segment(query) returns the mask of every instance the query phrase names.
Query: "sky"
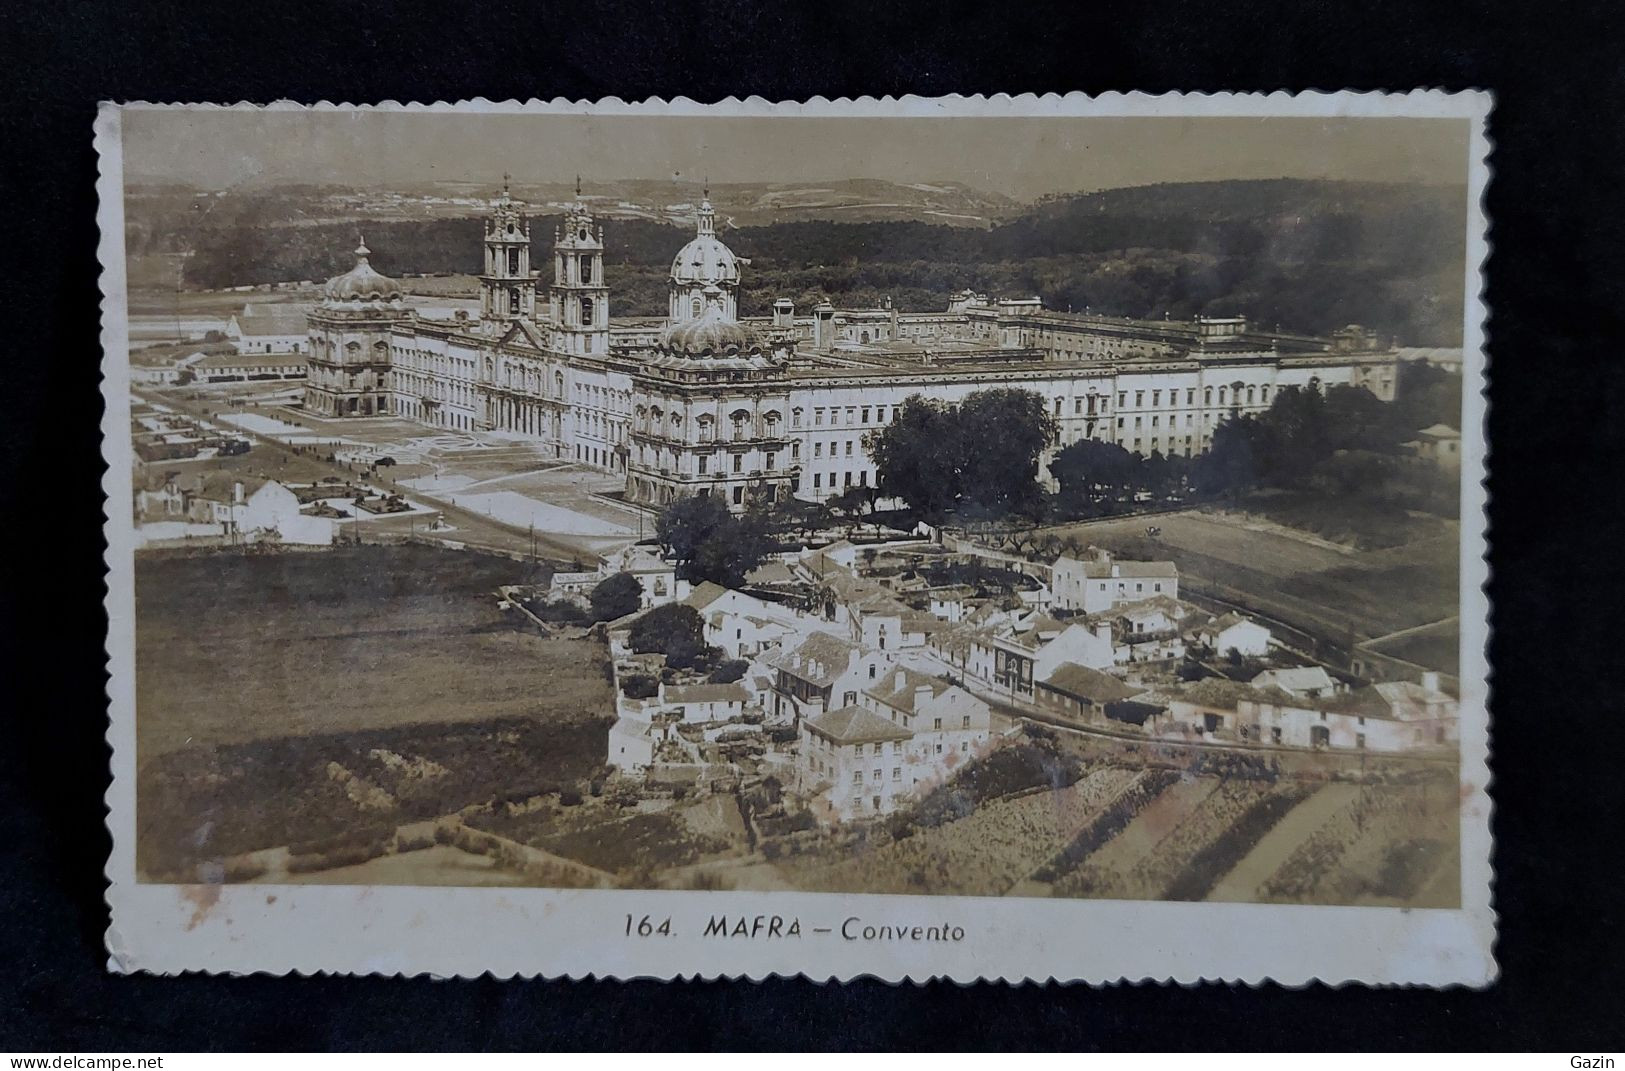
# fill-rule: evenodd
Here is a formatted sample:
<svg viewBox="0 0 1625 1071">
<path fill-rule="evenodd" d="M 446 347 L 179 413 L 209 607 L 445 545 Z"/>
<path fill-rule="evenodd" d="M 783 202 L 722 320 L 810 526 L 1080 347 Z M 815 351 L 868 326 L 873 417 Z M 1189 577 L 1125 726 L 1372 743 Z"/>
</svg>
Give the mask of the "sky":
<svg viewBox="0 0 1625 1071">
<path fill-rule="evenodd" d="M 955 182 L 1028 201 L 1039 196 L 1173 181 L 1289 177 L 1456 184 L 1465 180 L 1469 123 L 1459 119 L 1319 118 L 987 118 L 905 117 L 890 118 L 511 115 L 169 109 L 127 111 L 123 117 L 126 182 L 180 182 L 211 189 L 247 184 L 305 182 L 387 188 L 436 181 L 493 182 L 510 172 L 516 184 L 608 181 L 707 177 L 714 182 L 799 182 L 838 178 L 873 178 L 905 183 Z"/>
</svg>

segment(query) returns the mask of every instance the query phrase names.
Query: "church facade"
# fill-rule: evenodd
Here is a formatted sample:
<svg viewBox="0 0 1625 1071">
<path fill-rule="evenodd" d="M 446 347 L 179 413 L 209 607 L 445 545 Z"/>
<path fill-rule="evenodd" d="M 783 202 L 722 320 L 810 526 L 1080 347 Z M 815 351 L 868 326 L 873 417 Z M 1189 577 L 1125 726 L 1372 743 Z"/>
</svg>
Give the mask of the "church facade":
<svg viewBox="0 0 1625 1071">
<path fill-rule="evenodd" d="M 328 282 L 323 301 L 308 315 L 311 339 L 306 408 L 330 416 L 398 415 L 436 427 L 504 433 L 536 441 L 558 458 L 625 475 L 628 499 L 656 506 L 694 493 L 718 496 L 737 510 L 754 495 L 822 500 L 876 479 L 861 440 L 887 424 L 910 395 L 952 401 L 988 387 L 1021 387 L 1045 397 L 1060 429 L 1060 446 L 1085 438 L 1114 442 L 1139 453 L 1196 454 L 1209 448 L 1215 427 L 1229 414 L 1263 411 L 1283 387 L 1358 385 L 1387 401 L 1393 397 L 1397 353 L 1353 325 L 1327 338 L 1258 331 L 1241 318 L 1203 318 L 1192 322 L 1146 321 L 1046 310 L 1038 299 L 996 300 L 967 291 L 951 296 L 944 311 L 921 313 L 890 308 L 841 310 L 823 301 L 804 316 L 782 298 L 767 317 L 739 317 L 742 260 L 719 238 L 708 194 L 698 208 L 695 236 L 673 257 L 665 325 L 616 325 L 610 320 L 602 228 L 584 202 L 578 193 L 554 235 L 551 283 L 531 268 L 532 231 L 523 207 L 504 188 L 485 223 L 479 315 L 432 319 L 406 307 L 400 287 L 371 268 L 362 245 L 355 269 Z"/>
</svg>

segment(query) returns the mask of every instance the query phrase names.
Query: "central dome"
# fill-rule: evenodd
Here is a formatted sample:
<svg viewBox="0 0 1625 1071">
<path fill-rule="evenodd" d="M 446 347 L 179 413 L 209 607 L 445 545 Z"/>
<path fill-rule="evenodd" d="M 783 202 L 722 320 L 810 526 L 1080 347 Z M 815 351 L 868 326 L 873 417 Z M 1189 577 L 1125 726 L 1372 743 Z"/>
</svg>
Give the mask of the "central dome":
<svg viewBox="0 0 1625 1071">
<path fill-rule="evenodd" d="M 761 350 L 761 341 L 754 331 L 735 320 L 727 318 L 721 309 L 712 304 L 700 317 L 672 324 L 665 329 L 661 337 L 660 348 L 669 353 L 687 357 L 719 357 L 755 353 Z"/>
<path fill-rule="evenodd" d="M 370 251 L 363 243 L 354 251 L 358 261 L 351 270 L 328 281 L 324 293 L 328 302 L 353 302 L 398 301 L 404 294 L 398 283 L 372 268 L 368 260 Z"/>
<path fill-rule="evenodd" d="M 736 285 L 741 277 L 738 258 L 722 241 L 711 234 L 703 234 L 691 239 L 678 253 L 671 268 L 671 277 L 674 282 L 687 285 L 729 284 Z"/>
</svg>

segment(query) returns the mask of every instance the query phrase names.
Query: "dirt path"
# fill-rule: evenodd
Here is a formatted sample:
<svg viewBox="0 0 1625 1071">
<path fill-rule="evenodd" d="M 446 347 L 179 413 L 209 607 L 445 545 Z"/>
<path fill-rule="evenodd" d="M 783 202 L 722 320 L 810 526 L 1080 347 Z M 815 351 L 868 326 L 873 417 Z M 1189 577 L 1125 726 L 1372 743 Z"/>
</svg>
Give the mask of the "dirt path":
<svg viewBox="0 0 1625 1071">
<path fill-rule="evenodd" d="M 1262 838 L 1210 892 L 1207 900 L 1230 902 L 1251 902 L 1259 899 L 1259 887 L 1282 866 L 1294 850 L 1359 795 L 1361 788 L 1357 784 L 1336 783 L 1325 786 L 1294 808 Z"/>
</svg>

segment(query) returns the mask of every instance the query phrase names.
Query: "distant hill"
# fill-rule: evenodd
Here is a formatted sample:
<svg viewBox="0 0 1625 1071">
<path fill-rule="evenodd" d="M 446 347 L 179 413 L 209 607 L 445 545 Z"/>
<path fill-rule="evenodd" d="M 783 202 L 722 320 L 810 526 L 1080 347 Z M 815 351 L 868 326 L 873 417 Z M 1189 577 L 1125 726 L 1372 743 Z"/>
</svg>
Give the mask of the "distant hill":
<svg viewBox="0 0 1625 1071">
<path fill-rule="evenodd" d="M 1355 321 L 1411 345 L 1458 345 L 1462 320 L 1465 188 L 1291 179 L 1167 184 L 1054 197 L 1026 206 L 959 186 L 873 182 L 718 185 L 711 192 L 727 242 L 750 260 L 742 297 L 744 312 L 761 313 L 780 295 L 806 307 L 823 296 L 847 305 L 868 305 L 889 296 L 904 309 L 940 309 L 948 293 L 968 285 L 997 295 L 1040 295 L 1049 307 L 1149 317 L 1242 313 L 1263 324 L 1321 333 Z M 198 287 L 323 278 L 347 268 L 358 228 L 363 228 L 379 269 L 398 274 L 473 271 L 481 260 L 478 217 L 490 190 L 439 182 L 415 191 L 359 191 L 309 186 L 214 194 L 173 189 L 133 190 L 126 205 L 133 280 L 138 262 L 184 263 L 186 285 Z M 672 257 L 688 236 L 698 189 L 665 182 L 601 184 L 585 192 L 606 223 L 606 253 L 616 315 L 657 315 L 665 310 L 664 277 Z M 546 264 L 558 206 L 573 188 L 515 186 L 514 193 L 535 205 L 536 264 Z"/>
</svg>

